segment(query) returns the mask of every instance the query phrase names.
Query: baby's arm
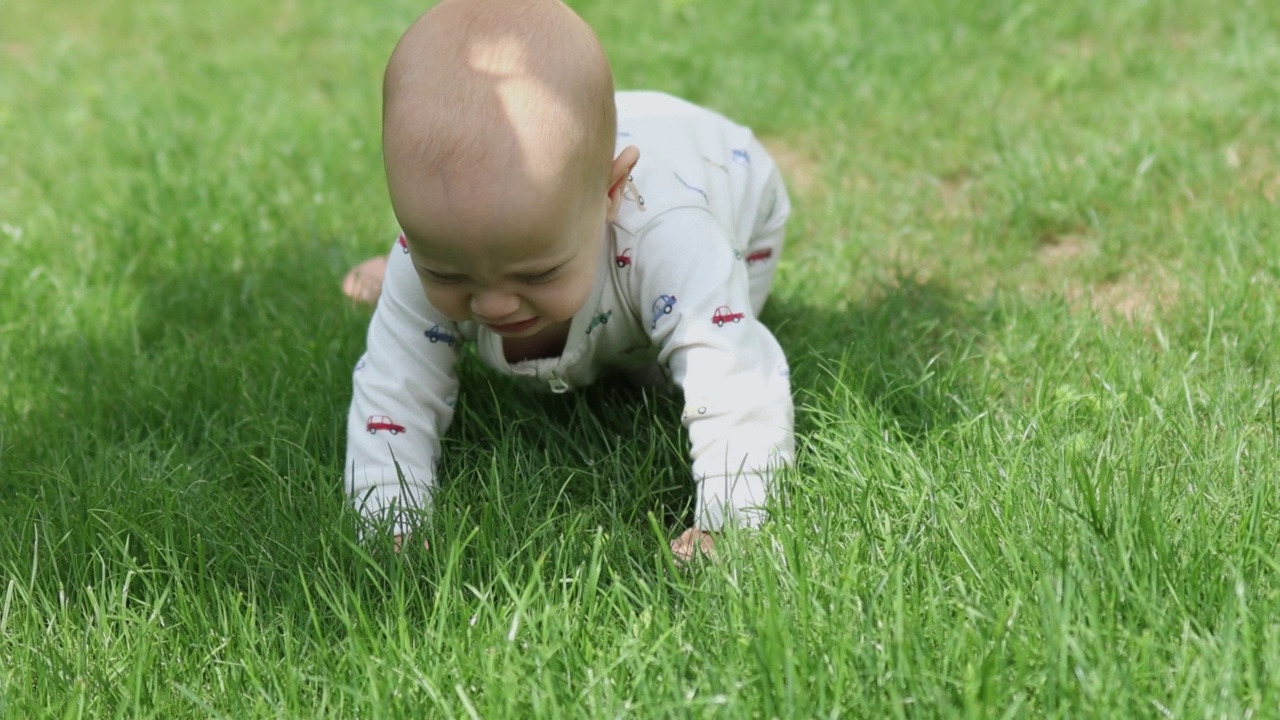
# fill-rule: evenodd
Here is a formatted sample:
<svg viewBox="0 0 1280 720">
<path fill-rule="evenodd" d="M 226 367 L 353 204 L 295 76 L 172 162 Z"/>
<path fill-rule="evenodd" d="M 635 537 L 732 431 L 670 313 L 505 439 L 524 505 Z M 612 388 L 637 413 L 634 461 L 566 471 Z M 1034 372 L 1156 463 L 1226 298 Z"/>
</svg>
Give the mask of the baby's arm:
<svg viewBox="0 0 1280 720">
<path fill-rule="evenodd" d="M 659 361 L 667 365 L 686 396 L 683 418 L 690 436 L 692 468 L 698 488 L 695 528 L 716 531 L 726 522 L 755 527 L 763 520 L 762 508 L 775 470 L 791 463 L 794 454 L 793 409 L 787 362 L 773 334 L 754 317 L 750 303 L 745 264 L 734 252 L 727 233 L 710 214 L 696 209 L 671 212 L 646 228 L 634 252 L 634 298 L 642 313 L 653 342 L 660 348 Z"/>
<path fill-rule="evenodd" d="M 410 258 L 397 244 L 390 254 L 382 292 L 369 326 L 366 351 L 353 372 L 353 397 L 348 416 L 347 451 L 344 473 L 346 492 L 357 509 L 370 520 L 392 519 L 392 532 L 399 536 L 409 529 L 407 510 L 429 510 L 441 438 L 451 422 L 458 384 L 454 369 L 460 337 L 457 326 L 429 306 Z"/>
</svg>

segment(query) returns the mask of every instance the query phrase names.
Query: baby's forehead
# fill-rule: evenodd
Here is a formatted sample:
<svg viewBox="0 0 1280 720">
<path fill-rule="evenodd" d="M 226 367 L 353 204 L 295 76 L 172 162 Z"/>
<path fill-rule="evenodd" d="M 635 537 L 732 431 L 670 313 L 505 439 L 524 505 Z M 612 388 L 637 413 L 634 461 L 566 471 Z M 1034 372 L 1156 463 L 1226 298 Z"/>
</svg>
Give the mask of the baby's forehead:
<svg viewBox="0 0 1280 720">
<path fill-rule="evenodd" d="M 413 190 L 416 196 L 414 228 L 423 239 L 457 239 L 464 242 L 493 236 L 530 237 L 541 238 L 563 234 L 568 224 L 590 206 L 586 196 L 569 187 L 549 184 L 537 186 L 524 182 L 522 178 L 495 176 L 487 182 L 456 178 L 440 178 Z"/>
<path fill-rule="evenodd" d="M 570 212 L 587 197 L 586 169 L 575 154 L 567 151 L 567 143 L 543 140 L 535 133 L 520 134 L 508 126 L 493 127 L 475 137 L 454 137 L 442 140 L 444 147 L 435 148 L 425 156 L 413 154 L 400 158 L 392 157 L 398 151 L 393 145 L 387 148 L 388 181 L 394 198 L 412 203 L 426 214 L 465 228 L 485 225 L 506 217 L 522 217 L 531 224 L 546 216 Z M 464 132 L 475 130 L 474 122 Z"/>
</svg>

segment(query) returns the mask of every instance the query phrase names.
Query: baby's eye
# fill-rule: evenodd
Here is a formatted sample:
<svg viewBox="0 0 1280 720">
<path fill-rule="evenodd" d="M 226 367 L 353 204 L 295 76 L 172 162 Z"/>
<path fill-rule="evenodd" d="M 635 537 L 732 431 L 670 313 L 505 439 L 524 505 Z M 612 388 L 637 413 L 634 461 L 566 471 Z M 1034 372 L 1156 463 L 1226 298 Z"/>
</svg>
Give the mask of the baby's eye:
<svg viewBox="0 0 1280 720">
<path fill-rule="evenodd" d="M 527 275 L 517 276 L 522 283 L 535 285 L 547 283 L 555 279 L 560 274 L 560 268 L 555 268 L 551 270 L 540 274 L 528 276 Z"/>
<path fill-rule="evenodd" d="M 423 267 L 423 272 L 429 281 L 440 284 L 456 284 L 463 281 L 467 278 L 463 275 L 439 273 Z"/>
</svg>

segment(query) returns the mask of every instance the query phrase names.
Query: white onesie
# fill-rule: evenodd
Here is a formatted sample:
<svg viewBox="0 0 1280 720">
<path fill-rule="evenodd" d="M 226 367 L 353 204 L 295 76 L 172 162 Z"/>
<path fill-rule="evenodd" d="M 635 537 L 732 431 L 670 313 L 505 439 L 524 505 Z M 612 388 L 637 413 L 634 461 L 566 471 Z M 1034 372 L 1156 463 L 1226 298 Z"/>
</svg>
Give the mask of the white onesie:
<svg viewBox="0 0 1280 720">
<path fill-rule="evenodd" d="M 408 529 L 400 508 L 428 509 L 443 435 L 451 423 L 459 389 L 454 367 L 461 342 L 475 342 L 480 360 L 494 369 L 560 393 L 592 383 L 603 371 L 639 369 L 657 362 L 684 392 L 683 420 L 689 431 L 693 474 L 698 488 L 695 527 L 716 531 L 728 520 L 744 526 L 758 526 L 774 469 L 790 464 L 794 454 L 793 413 L 788 364 L 774 336 L 755 318 L 765 301 L 782 246 L 790 204 L 777 167 L 750 131 L 713 112 L 659 92 L 618 92 L 618 150 L 633 144 L 641 151 L 616 219 L 601 231 L 605 248 L 591 295 L 573 319 L 562 356 L 508 364 L 500 336 L 474 322 L 453 323 L 429 305 L 402 239 L 393 246 L 381 296 L 370 323 L 366 352 L 355 366 L 344 483 L 352 502 L 373 520 L 394 512 L 394 532 Z"/>
</svg>

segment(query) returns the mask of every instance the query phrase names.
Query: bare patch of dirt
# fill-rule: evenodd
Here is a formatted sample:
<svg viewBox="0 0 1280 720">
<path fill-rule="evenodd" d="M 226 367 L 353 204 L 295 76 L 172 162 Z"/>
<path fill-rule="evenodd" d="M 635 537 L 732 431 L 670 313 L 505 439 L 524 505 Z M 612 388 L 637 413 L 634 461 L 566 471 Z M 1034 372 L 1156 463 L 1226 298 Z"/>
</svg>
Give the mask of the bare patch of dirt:
<svg viewBox="0 0 1280 720">
<path fill-rule="evenodd" d="M 1126 322 L 1139 325 L 1149 323 L 1160 309 L 1174 304 L 1180 295 L 1175 273 L 1168 268 L 1156 265 L 1130 270 L 1120 277 L 1099 282 L 1093 282 L 1079 276 L 1090 261 L 1098 257 L 1100 250 L 1097 239 L 1086 232 L 1046 236 L 1042 240 L 1033 262 L 1041 268 L 1042 279 L 1022 285 L 1024 292 L 1037 295 L 1062 292 L 1071 308 L 1095 313 L 1105 322 Z"/>
<path fill-rule="evenodd" d="M 1150 322 L 1161 308 L 1172 305 L 1177 300 L 1178 290 L 1176 281 L 1162 270 L 1140 276 L 1134 273 L 1117 280 L 1094 285 L 1068 285 L 1066 292 L 1067 301 L 1074 307 L 1088 308 L 1105 321 L 1124 321 L 1134 324 L 1144 324 Z"/>
<path fill-rule="evenodd" d="M 778 165 L 791 188 L 801 194 L 808 194 L 818 187 L 821 173 L 820 163 L 816 159 L 799 149 L 797 145 L 789 141 L 777 138 L 760 140 Z"/>
<path fill-rule="evenodd" d="M 950 173 L 937 178 L 932 178 L 933 184 L 940 206 L 940 217 L 951 220 L 973 217 L 976 213 L 972 203 L 971 191 L 975 183 L 971 175 L 966 171 L 961 171 Z"/>
<path fill-rule="evenodd" d="M 15 60 L 28 60 L 31 56 L 31 50 L 29 45 L 18 43 L 5 43 L 3 46 L 3 54 L 8 57 Z"/>
<path fill-rule="evenodd" d="M 1247 192 L 1256 192 L 1273 204 L 1280 202 L 1280 162 L 1273 149 L 1263 145 L 1253 145 L 1236 143 L 1223 148 L 1223 162 L 1230 169 L 1236 173 Z"/>
<path fill-rule="evenodd" d="M 1058 270 L 1066 266 L 1097 255 L 1098 251 L 1096 243 L 1084 234 L 1071 233 L 1062 235 L 1055 235 L 1042 238 L 1040 247 L 1037 253 L 1037 261 L 1043 266 L 1052 270 Z"/>
<path fill-rule="evenodd" d="M 1056 43 L 1053 47 L 1053 52 L 1059 56 L 1086 61 L 1092 60 L 1096 54 L 1096 44 L 1091 36 L 1082 36 L 1067 41 Z"/>
<path fill-rule="evenodd" d="M 1271 203 L 1275 204 L 1280 202 L 1280 172 L 1278 172 L 1263 184 L 1262 191 L 1264 197 Z"/>
</svg>

